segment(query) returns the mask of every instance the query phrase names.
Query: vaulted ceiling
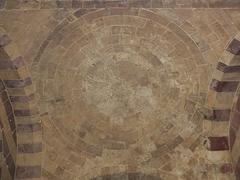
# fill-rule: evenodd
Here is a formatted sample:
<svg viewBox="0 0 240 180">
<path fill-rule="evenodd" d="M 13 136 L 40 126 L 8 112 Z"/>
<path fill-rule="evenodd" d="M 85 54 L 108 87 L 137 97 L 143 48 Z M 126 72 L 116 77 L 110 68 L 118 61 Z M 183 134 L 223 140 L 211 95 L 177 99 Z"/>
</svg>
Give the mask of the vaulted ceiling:
<svg viewBox="0 0 240 180">
<path fill-rule="evenodd" d="M 166 1 L 162 0 L 142 1 L 33 1 L 19 2 L 11 0 L 0 3 L 0 62 L 1 92 L 0 115 L 2 131 L 1 138 L 2 146 L 1 157 L 2 180 L 14 179 L 77 180 L 199 180 L 207 179 L 226 180 L 240 179 L 240 150 L 239 128 L 240 122 L 239 99 L 240 62 L 240 3 L 232 0 L 226 1 Z"/>
</svg>

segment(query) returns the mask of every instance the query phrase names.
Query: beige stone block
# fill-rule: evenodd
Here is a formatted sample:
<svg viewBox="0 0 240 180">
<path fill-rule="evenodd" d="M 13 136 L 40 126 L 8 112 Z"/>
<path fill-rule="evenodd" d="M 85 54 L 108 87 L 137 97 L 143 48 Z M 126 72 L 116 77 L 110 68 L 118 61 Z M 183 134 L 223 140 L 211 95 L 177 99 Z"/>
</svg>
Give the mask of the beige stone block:
<svg viewBox="0 0 240 180">
<path fill-rule="evenodd" d="M 12 102 L 13 107 L 15 110 L 28 109 L 32 110 L 36 109 L 37 110 L 38 109 L 38 105 L 36 101 L 34 100 L 28 102 L 22 103 L 24 102 Z"/>
<path fill-rule="evenodd" d="M 206 154 L 207 161 L 208 160 L 212 162 L 214 162 L 214 164 L 221 163 L 226 163 L 230 161 L 231 159 L 229 151 L 207 151 Z"/>
<path fill-rule="evenodd" d="M 42 163 L 42 159 L 43 153 L 41 152 L 39 153 L 18 153 L 16 163 L 19 166 L 30 166 L 41 165 Z"/>
<path fill-rule="evenodd" d="M 231 63 L 234 56 L 233 54 L 227 51 L 224 51 L 221 57 L 221 61 L 227 65 L 235 65 Z"/>
<path fill-rule="evenodd" d="M 165 26 L 169 24 L 170 22 L 167 18 L 161 15 L 158 15 L 151 11 L 144 9 L 140 9 L 139 14 L 140 17 L 146 18 L 156 22 L 160 24 L 161 25 Z"/>
<path fill-rule="evenodd" d="M 109 11 L 111 15 L 128 15 L 137 16 L 139 12 L 139 8 L 132 8 L 128 9 L 124 8 L 109 8 Z"/>
<path fill-rule="evenodd" d="M 222 77 L 226 76 L 230 76 L 228 74 L 215 69 L 214 69 L 212 73 L 212 79 L 215 79 L 220 81 L 224 81 L 224 78 Z M 235 74 L 233 73 L 228 73 L 231 74 Z"/>
<path fill-rule="evenodd" d="M 101 9 L 97 10 L 93 12 L 87 14 L 82 17 L 89 23 L 92 23 L 93 20 L 100 17 L 105 16 L 107 16 L 109 14 L 109 10 L 107 9 Z"/>
<path fill-rule="evenodd" d="M 24 67 L 22 67 L 17 70 L 1 70 L 0 72 L 0 76 L 3 80 L 20 79 L 24 79 L 30 76 L 28 69 L 25 65 Z"/>
<path fill-rule="evenodd" d="M 104 19 L 104 24 L 107 26 L 113 26 L 113 25 L 117 26 L 117 25 L 119 26 L 123 24 L 124 24 L 124 16 L 121 16 L 117 15 L 115 16 L 106 16 L 102 19 Z M 132 18 L 136 18 L 134 17 L 129 17 Z"/>
<path fill-rule="evenodd" d="M 222 78 L 223 81 L 240 81 L 240 73 L 225 73 Z"/>
<path fill-rule="evenodd" d="M 74 30 L 74 31 L 69 34 L 64 34 L 64 38 L 61 42 L 60 45 L 65 48 L 67 49 L 71 47 L 72 44 L 80 39 L 84 36 L 84 34 L 81 29 L 80 26 L 79 28 Z"/>
<path fill-rule="evenodd" d="M 26 124 L 40 122 L 42 121 L 40 120 L 45 118 L 42 118 L 38 115 L 34 116 L 30 116 L 22 117 L 16 117 L 15 120 L 16 124 Z"/>
<path fill-rule="evenodd" d="M 4 49 L 8 55 L 9 55 L 12 60 L 15 59 L 21 55 L 21 54 L 18 49 L 18 46 L 13 42 L 9 43 L 5 48 L 4 46 Z"/>
<path fill-rule="evenodd" d="M 206 136 L 228 136 L 229 134 L 229 122 L 227 121 L 220 121 L 220 122 L 208 120 L 203 120 L 203 128 L 206 134 Z"/>
<path fill-rule="evenodd" d="M 207 99 L 206 103 L 207 101 L 207 106 L 211 107 L 215 109 L 231 109 L 233 104 L 233 100 L 234 98 L 235 92 L 216 92 L 212 90 L 209 90 L 208 93 Z"/>
<path fill-rule="evenodd" d="M 35 131 L 37 132 L 29 133 L 23 133 L 19 134 L 18 132 L 17 136 L 18 142 L 20 144 L 28 144 L 42 142 L 42 131 Z"/>
<path fill-rule="evenodd" d="M 208 107 L 213 107 L 215 103 L 216 99 L 217 92 L 212 90 L 209 90 L 207 95 L 206 104 Z"/>
<path fill-rule="evenodd" d="M 89 44 L 94 43 L 96 40 L 93 34 L 92 33 L 88 33 L 87 35 L 82 37 L 81 39 L 77 41 L 79 48 L 81 49 L 85 47 Z"/>
<path fill-rule="evenodd" d="M 197 29 L 194 27 L 195 26 L 190 23 L 191 22 L 186 21 L 180 26 L 185 32 L 186 32 L 191 35 L 192 34 L 196 33 Z"/>
</svg>

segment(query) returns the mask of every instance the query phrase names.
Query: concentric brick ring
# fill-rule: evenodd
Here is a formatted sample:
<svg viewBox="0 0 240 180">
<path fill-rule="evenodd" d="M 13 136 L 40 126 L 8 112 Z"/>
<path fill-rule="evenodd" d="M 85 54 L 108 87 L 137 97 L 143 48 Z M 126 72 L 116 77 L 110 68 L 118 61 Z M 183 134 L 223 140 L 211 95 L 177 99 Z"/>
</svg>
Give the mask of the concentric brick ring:
<svg viewBox="0 0 240 180">
<path fill-rule="evenodd" d="M 76 12 L 69 23 L 68 19 L 65 27 L 57 29 L 46 45 L 43 52 L 34 63 L 38 69 L 38 74 L 41 79 L 36 79 L 40 98 L 41 112 L 46 121 L 44 121 L 46 134 L 45 139 L 47 155 L 58 165 L 59 158 L 49 154 L 53 149 L 71 164 L 75 167 L 81 166 L 81 170 L 69 169 L 69 173 L 82 178 L 82 174 L 91 173 L 88 169 L 100 168 L 103 162 L 110 166 L 118 166 L 130 164 L 137 166 L 147 164 L 153 169 L 157 169 L 171 160 L 169 153 L 173 153 L 180 144 L 182 149 L 186 140 L 195 133 L 194 131 L 198 125 L 192 122 L 192 118 L 200 118 L 186 112 L 184 105 L 185 99 L 198 92 L 198 76 L 196 72 L 196 65 L 204 63 L 201 53 L 190 37 L 175 24 L 169 21 L 164 17 L 160 17 L 149 10 L 139 9 L 130 10 L 122 9 L 104 9 L 92 12 L 79 17 Z M 84 159 L 82 164 L 77 164 L 72 157 Z M 109 157 L 117 158 L 114 162 L 110 161 Z"/>
</svg>

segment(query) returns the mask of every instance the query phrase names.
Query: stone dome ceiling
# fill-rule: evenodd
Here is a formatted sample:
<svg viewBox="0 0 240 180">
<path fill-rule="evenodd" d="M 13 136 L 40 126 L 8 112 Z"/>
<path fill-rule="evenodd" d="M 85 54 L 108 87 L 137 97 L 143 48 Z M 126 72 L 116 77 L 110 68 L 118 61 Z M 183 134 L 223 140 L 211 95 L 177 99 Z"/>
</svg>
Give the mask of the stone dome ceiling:
<svg viewBox="0 0 240 180">
<path fill-rule="evenodd" d="M 161 8 L 158 1 L 141 1 L 125 2 L 127 7 L 115 7 L 114 1 L 102 7 L 96 2 L 92 1 L 93 7 L 86 6 L 86 2 L 79 1 L 85 7 L 70 7 L 56 3 L 50 4 L 41 3 L 41 7 L 26 3 L 19 5 L 19 10 L 8 0 L 0 12 L 0 74 L 3 90 L 8 95 L 2 96 L 2 101 L 11 103 L 11 110 L 5 104 L 6 114 L 14 114 L 14 122 L 16 126 L 11 132 L 7 131 L 9 116 L 5 116 L 5 111 L 0 111 L 3 145 L 2 179 L 61 180 L 199 180 L 207 179 L 226 180 L 239 179 L 240 154 L 239 147 L 239 100 L 238 91 L 239 87 L 240 21 L 239 3 L 232 1 L 222 4 L 209 1 L 205 10 L 205 2 L 176 3 L 171 7 L 164 1 Z M 15 59 L 16 49 L 25 61 Z"/>
<path fill-rule="evenodd" d="M 85 15 L 68 25 L 59 31 L 58 43 L 52 42 L 48 44 L 38 63 L 39 83 L 43 86 L 39 89 L 40 99 L 40 104 L 48 114 L 49 121 L 45 121 L 49 129 L 46 129 L 46 147 L 50 146 L 53 151 L 65 149 L 67 151 L 58 153 L 61 157 L 70 156 L 69 163 L 75 164 L 74 158 L 83 158 L 81 170 L 75 168 L 70 172 L 79 178 L 87 173 L 92 173 L 92 169 L 104 166 L 116 167 L 136 166 L 153 171 L 165 165 L 173 158 L 181 158 L 180 162 L 184 163 L 186 156 L 179 157 L 179 153 L 187 149 L 186 140 L 201 129 L 200 123 L 185 108 L 185 99 L 194 96 L 198 98 L 199 77 L 197 65 L 203 63 L 203 56 L 197 56 L 200 52 L 189 36 L 176 25 L 163 16 L 159 16 L 150 11 L 139 9 L 128 10 L 102 9 Z M 169 152 L 173 152 L 176 147 L 182 143 L 184 145 L 170 157 Z M 49 138 L 55 129 L 56 134 Z M 191 50 L 199 52 L 192 55 Z M 58 53 L 50 53 L 55 49 Z M 185 170 L 179 169 L 180 173 Z M 92 163 L 88 164 L 90 159 Z"/>
</svg>

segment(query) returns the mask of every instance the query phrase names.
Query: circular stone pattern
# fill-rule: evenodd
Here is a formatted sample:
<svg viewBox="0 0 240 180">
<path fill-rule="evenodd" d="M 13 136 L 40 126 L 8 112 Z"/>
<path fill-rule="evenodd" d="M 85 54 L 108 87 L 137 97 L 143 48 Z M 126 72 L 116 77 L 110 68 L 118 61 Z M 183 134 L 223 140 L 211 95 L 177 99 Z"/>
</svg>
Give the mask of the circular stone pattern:
<svg viewBox="0 0 240 180">
<path fill-rule="evenodd" d="M 64 99 L 71 99 L 73 100 L 64 104 L 65 108 L 71 107 L 72 114 L 74 125 L 65 124 L 66 127 L 64 137 L 71 138 L 73 142 L 81 139 L 88 143 L 92 141 L 92 143 L 112 149 L 125 148 L 134 143 L 151 134 L 157 128 L 162 128 L 167 125 L 171 115 L 165 112 L 169 105 L 169 101 L 176 99 L 171 93 L 175 92 L 178 97 L 179 89 L 174 83 L 174 78 L 170 76 L 159 60 L 155 60 L 160 64 L 155 66 L 143 58 L 135 54 L 123 53 L 114 53 L 107 59 L 95 59 L 87 63 L 83 62 L 78 71 L 71 87 L 75 86 L 71 96 L 64 95 Z M 58 119 L 54 126 L 58 127 L 59 121 L 64 122 Z M 60 80 L 64 82 L 65 78 Z M 66 113 L 64 110 L 62 113 Z M 72 96 L 77 98 L 72 98 Z"/>
<path fill-rule="evenodd" d="M 171 159 L 170 153 L 187 138 L 193 134 L 196 126 L 191 120 L 192 116 L 185 110 L 185 99 L 198 91 L 198 77 L 195 69 L 196 65 L 193 61 L 194 54 L 190 52 L 191 48 L 187 45 L 185 36 L 177 36 L 171 28 L 161 25 L 153 20 L 136 16 L 120 16 L 116 15 L 104 17 L 94 15 L 91 13 L 78 19 L 59 31 L 62 36 L 51 41 L 41 58 L 39 64 L 39 74 L 42 79 L 38 79 L 40 100 L 40 104 L 42 108 L 42 113 L 48 112 L 49 119 L 44 122 L 45 132 L 44 136 L 47 152 L 50 157 L 50 151 L 57 151 L 58 157 L 52 157 L 48 158 L 58 164 L 67 161 L 70 165 L 68 171 L 76 177 L 81 177 L 95 169 L 100 169 L 104 167 L 121 166 L 138 166 L 142 168 L 157 169 Z"/>
</svg>

